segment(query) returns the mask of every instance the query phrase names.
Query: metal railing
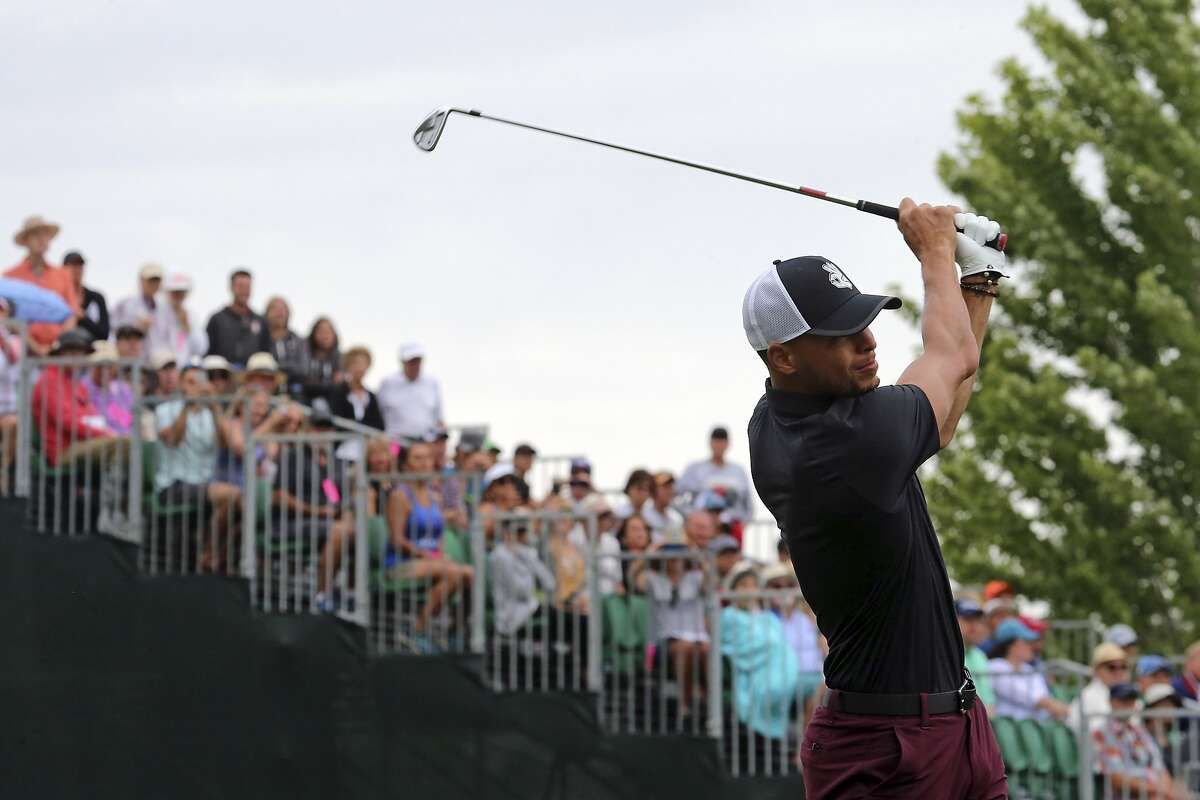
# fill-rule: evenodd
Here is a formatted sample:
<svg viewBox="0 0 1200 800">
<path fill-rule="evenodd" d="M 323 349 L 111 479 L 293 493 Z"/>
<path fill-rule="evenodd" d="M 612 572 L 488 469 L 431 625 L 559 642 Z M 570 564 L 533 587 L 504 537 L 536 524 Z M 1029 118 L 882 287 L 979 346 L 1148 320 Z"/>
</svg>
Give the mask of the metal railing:
<svg viewBox="0 0 1200 800">
<path fill-rule="evenodd" d="M 531 498 L 535 501 L 540 502 L 552 495 L 556 485 L 561 489 L 569 479 L 571 461 L 583 457 L 579 455 L 538 455 L 534 460 L 532 467 L 525 477 L 526 482 L 529 486 Z"/>
<path fill-rule="evenodd" d="M 23 378 L 27 376 L 23 366 L 27 358 L 27 326 L 23 321 L 5 320 L 0 326 L 0 497 L 27 496 L 18 492 L 18 468 L 24 429 L 20 422 L 29 420 L 28 407 L 30 395 Z"/>
<path fill-rule="evenodd" d="M 1200 798 L 1200 710 L 1192 708 L 1158 708 L 1114 711 L 1104 714 L 1088 714 L 1081 717 L 1079 730 L 1069 732 L 1077 745 L 1077 762 L 1073 769 L 1065 761 L 1071 754 L 1066 744 L 1066 733 L 1059 733 L 1065 744 L 1048 759 L 1031 752 L 1036 746 L 1036 741 L 1026 750 L 1024 769 L 1017 775 L 1018 785 L 1045 785 L 1048 760 L 1051 780 L 1075 777 L 1075 786 L 1063 780 L 1063 789 L 1073 789 L 1080 800 L 1127 798 L 1146 800 L 1162 798 Z"/>
</svg>

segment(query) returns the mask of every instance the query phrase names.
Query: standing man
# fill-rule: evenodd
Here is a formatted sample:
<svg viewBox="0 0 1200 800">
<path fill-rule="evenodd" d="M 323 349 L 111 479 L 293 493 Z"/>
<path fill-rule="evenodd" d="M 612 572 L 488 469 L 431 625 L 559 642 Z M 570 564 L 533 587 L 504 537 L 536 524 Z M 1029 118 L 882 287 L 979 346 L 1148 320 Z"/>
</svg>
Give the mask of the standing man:
<svg viewBox="0 0 1200 800">
<path fill-rule="evenodd" d="M 27 219 L 13 237 L 14 243 L 26 249 L 27 255 L 21 262 L 4 273 L 4 277 L 28 282 L 61 296 L 71 310 L 72 316 L 64 323 L 35 322 L 28 325 L 28 347 L 32 355 L 43 357 L 49 355 L 61 332 L 74 328 L 80 312 L 79 303 L 71 277 L 66 271 L 47 262 L 45 256 L 51 242 L 61 229 L 57 224 L 51 223 L 38 216 L 32 216 Z"/>
<path fill-rule="evenodd" d="M 95 342 L 107 340 L 110 335 L 110 326 L 109 315 L 105 298 L 103 294 L 83 285 L 83 274 L 86 261 L 79 251 L 71 251 L 64 256 L 63 266 L 71 277 L 76 296 L 80 299 L 81 313 L 76 318 L 76 324 L 90 334 Z"/>
<path fill-rule="evenodd" d="M 399 356 L 402 370 L 384 379 L 378 392 L 378 398 L 382 409 L 386 432 L 389 436 L 414 441 L 421 439 L 427 431 L 444 425 L 441 390 L 437 380 L 421 372 L 425 351 L 419 343 L 411 342 L 400 347 Z"/>
<path fill-rule="evenodd" d="M 705 491 L 718 491 L 726 498 L 727 508 L 721 515 L 721 523 L 744 522 L 750 519 L 750 482 L 745 469 L 740 465 L 727 461 L 725 457 L 729 447 L 729 434 L 725 427 L 717 426 L 712 429 L 710 436 L 710 457 L 687 466 L 677 483 L 676 490 L 681 493 L 690 494 L 697 508 Z"/>
<path fill-rule="evenodd" d="M 231 304 L 212 315 L 208 323 L 206 331 L 208 338 L 208 355 L 220 355 L 237 368 L 243 367 L 254 353 L 271 351 L 271 340 L 265 319 L 251 310 L 249 304 L 252 288 L 252 275 L 246 268 L 236 268 L 230 276 Z"/>
<path fill-rule="evenodd" d="M 997 223 L 947 207 L 918 206 L 907 198 L 900 204 L 898 226 L 921 265 L 925 302 L 921 325 L 924 351 L 901 375 L 897 386 L 880 387 L 874 337 L 868 327 L 883 308 L 899 308 L 898 298 L 861 294 L 842 269 L 826 259 L 809 256 L 776 263 L 753 282 L 743 302 L 743 329 L 771 376 L 749 423 L 752 472 L 758 493 L 781 526 L 802 588 L 830 645 L 824 671 L 829 692 L 807 728 L 801 752 L 808 799 L 869 797 L 1004 798 L 1007 791 L 1002 760 L 982 703 L 964 669 L 964 652 L 949 579 L 915 470 L 950 441 L 971 394 L 981 345 L 1004 255 L 983 245 L 1000 231 Z"/>
<path fill-rule="evenodd" d="M 155 331 L 161 311 L 160 304 L 157 296 L 162 283 L 163 271 L 161 265 L 151 262 L 143 265 L 139 270 L 139 291 L 137 295 L 125 298 L 116 304 L 112 313 L 112 324 L 116 327 L 132 326 L 141 330 L 146 338 L 145 349 L 146 354 L 152 353 L 164 345 L 156 340 Z"/>
</svg>

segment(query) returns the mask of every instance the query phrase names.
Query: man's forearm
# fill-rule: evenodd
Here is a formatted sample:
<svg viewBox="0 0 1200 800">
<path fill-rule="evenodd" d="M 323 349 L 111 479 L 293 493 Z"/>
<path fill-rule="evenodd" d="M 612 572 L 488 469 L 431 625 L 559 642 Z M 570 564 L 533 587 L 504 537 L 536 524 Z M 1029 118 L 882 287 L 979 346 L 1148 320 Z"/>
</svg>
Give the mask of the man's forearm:
<svg viewBox="0 0 1200 800">
<path fill-rule="evenodd" d="M 960 289 L 970 321 L 970 329 L 978 350 L 982 352 L 988 321 L 994 300 L 991 296 L 965 289 Z M 940 433 L 953 435 L 972 394 L 976 376 L 972 374 L 962 382 L 956 390 L 950 412 Z"/>
</svg>

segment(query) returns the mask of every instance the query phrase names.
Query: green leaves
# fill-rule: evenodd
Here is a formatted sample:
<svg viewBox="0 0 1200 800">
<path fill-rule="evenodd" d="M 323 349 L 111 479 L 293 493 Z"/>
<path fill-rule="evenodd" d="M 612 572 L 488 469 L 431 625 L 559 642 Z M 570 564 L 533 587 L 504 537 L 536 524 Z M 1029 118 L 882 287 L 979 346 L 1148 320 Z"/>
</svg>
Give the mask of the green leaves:
<svg viewBox="0 0 1200 800">
<path fill-rule="evenodd" d="M 1192 19 L 1191 3 L 1168 0 L 1079 0 L 1090 21 L 1083 30 L 1073 29 L 1040 8 L 1029 11 L 1023 23 L 1046 59 L 1048 71 L 1036 71 L 1009 59 L 998 68 L 1007 90 L 997 104 L 971 95 L 957 117 L 964 139 L 937 163 L 941 178 L 973 208 L 1003 222 L 1010 233 L 1013 280 L 993 321 L 964 430 L 927 479 L 929 502 L 951 568 L 963 582 L 1009 576 L 1028 594 L 1049 600 L 1058 618 L 1100 617 L 1132 624 L 1151 648 L 1177 650 L 1200 636 L 1200 329 L 1200 70 L 1200 29 Z"/>
</svg>

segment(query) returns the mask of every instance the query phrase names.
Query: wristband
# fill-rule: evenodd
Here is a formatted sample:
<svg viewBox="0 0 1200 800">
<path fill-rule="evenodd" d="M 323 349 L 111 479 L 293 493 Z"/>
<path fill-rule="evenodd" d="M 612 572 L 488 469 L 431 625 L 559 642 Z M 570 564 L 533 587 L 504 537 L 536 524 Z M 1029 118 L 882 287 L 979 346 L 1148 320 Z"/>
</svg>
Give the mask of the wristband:
<svg viewBox="0 0 1200 800">
<path fill-rule="evenodd" d="M 994 282 L 990 281 L 986 283 L 976 284 L 961 283 L 960 287 L 965 290 L 995 298 L 999 296 L 999 292 L 985 287 L 990 285 L 994 285 Z"/>
</svg>

